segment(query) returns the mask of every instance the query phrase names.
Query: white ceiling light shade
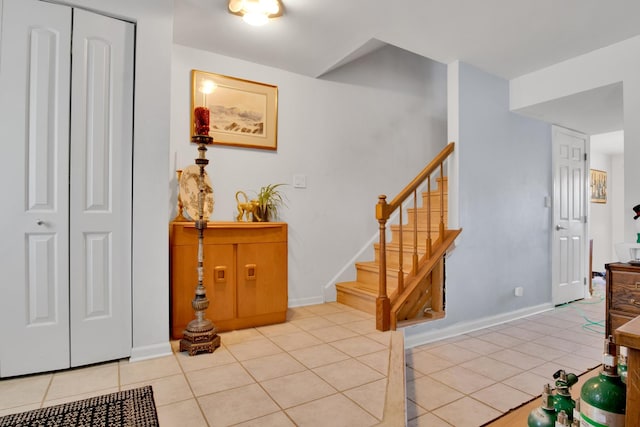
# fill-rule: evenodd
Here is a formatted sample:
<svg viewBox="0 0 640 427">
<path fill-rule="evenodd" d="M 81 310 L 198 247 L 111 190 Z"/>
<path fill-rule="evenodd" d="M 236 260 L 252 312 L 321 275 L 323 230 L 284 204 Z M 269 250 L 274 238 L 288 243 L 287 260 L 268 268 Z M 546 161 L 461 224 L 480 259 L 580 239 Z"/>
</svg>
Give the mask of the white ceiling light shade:
<svg viewBox="0 0 640 427">
<path fill-rule="evenodd" d="M 229 12 L 242 17 L 244 21 L 251 25 L 258 26 L 266 24 L 270 19 L 282 16 L 284 9 L 281 0 L 229 0 L 228 7 Z"/>
</svg>

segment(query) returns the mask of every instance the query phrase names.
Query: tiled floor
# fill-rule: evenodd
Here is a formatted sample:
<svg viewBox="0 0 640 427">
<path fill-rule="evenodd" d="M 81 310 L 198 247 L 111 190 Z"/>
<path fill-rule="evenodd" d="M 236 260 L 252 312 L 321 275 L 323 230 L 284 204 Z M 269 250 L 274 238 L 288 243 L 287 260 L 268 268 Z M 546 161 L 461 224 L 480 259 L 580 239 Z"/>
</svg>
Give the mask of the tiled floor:
<svg viewBox="0 0 640 427">
<path fill-rule="evenodd" d="M 221 334 L 223 346 L 212 353 L 190 357 L 184 353 L 133 363 L 124 360 L 85 368 L 0 381 L 0 416 L 22 411 L 149 384 L 153 386 L 160 422 L 162 427 L 237 426 L 370 426 L 380 423 L 389 368 L 390 334 L 375 331 L 373 317 L 335 303 L 290 309 L 287 323 Z M 604 304 L 599 298 L 559 308 L 546 313 L 406 350 L 407 412 L 409 426 L 478 426 L 537 396 L 558 368 L 577 373 L 600 364 L 603 327 L 588 322 L 604 320 Z"/>
<path fill-rule="evenodd" d="M 598 294 L 593 298 L 558 307 L 551 311 L 406 350 L 407 404 L 408 426 L 444 426 L 467 427 L 480 426 L 540 395 L 545 383 L 554 384 L 553 373 L 560 369 L 579 374 L 599 365 L 602 359 L 604 331 L 604 301 Z"/>
</svg>

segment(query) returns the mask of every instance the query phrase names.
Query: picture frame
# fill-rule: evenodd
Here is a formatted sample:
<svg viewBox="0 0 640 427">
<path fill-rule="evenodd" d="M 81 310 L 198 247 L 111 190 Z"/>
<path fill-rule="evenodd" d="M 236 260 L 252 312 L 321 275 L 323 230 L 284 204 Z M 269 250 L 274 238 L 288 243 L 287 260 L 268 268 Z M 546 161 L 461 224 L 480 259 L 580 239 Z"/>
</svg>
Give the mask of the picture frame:
<svg viewBox="0 0 640 427">
<path fill-rule="evenodd" d="M 192 70 L 191 75 L 192 88 L 191 105 L 191 135 L 195 135 L 195 123 L 194 110 L 199 107 L 205 107 L 209 109 L 209 136 L 213 137 L 213 145 L 220 145 L 272 150 L 277 150 L 277 100 L 278 86 L 197 70 Z"/>
<path fill-rule="evenodd" d="M 607 199 L 607 175 L 606 171 L 591 169 L 590 172 L 590 179 L 591 201 L 593 203 L 606 203 Z"/>
</svg>

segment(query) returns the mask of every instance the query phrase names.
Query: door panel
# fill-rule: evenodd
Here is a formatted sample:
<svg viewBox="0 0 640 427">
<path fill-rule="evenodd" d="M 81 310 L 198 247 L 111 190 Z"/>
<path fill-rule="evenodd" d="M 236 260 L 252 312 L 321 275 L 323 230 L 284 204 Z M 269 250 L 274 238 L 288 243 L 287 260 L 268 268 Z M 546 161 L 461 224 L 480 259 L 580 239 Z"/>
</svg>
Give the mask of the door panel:
<svg viewBox="0 0 640 427">
<path fill-rule="evenodd" d="M 70 235 L 72 276 L 70 281 L 71 303 L 71 365 L 75 366 L 129 356 L 131 345 L 131 233 L 133 66 L 133 44 L 134 28 L 132 24 L 80 10 L 74 9 L 72 88 L 70 214 L 71 228 Z"/>
<path fill-rule="evenodd" d="M 66 7 L 38 1 L 6 0 L 0 2 L 2 16 L 0 48 L 0 139 L 3 143 L 3 166 L 0 170 L 0 180 L 6 184 L 2 212 L 2 238 L 0 242 L 0 255 L 3 276 L 0 301 L 0 375 L 4 377 L 65 368 L 69 366 L 68 232 L 68 155 L 69 89 L 70 73 L 69 60 L 71 20 L 71 10 Z"/>
<path fill-rule="evenodd" d="M 553 302 L 557 305 L 585 297 L 587 270 L 585 241 L 587 232 L 586 219 L 586 162 L 587 136 L 569 130 L 554 126 L 553 131 L 554 156 L 553 160 L 554 168 L 554 221 L 552 257 L 553 269 Z"/>
</svg>

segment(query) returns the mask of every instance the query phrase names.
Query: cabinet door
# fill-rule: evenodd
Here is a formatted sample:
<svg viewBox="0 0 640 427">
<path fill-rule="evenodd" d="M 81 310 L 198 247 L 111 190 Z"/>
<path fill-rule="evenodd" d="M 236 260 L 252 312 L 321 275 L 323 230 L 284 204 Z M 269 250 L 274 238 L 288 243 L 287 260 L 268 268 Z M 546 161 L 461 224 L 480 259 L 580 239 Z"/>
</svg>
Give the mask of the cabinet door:
<svg viewBox="0 0 640 427">
<path fill-rule="evenodd" d="M 238 317 L 242 318 L 286 311 L 288 299 L 287 278 L 287 245 L 284 241 L 275 243 L 265 243 L 239 244 L 237 250 Z"/>
<path fill-rule="evenodd" d="M 210 304 L 206 312 L 206 317 L 215 323 L 220 320 L 226 320 L 235 318 L 235 298 L 234 245 L 204 245 L 204 276 L 203 281 Z M 191 305 L 198 282 L 197 267 L 197 244 L 192 245 L 177 245 L 172 248 L 172 278 L 171 299 L 172 325 L 171 329 L 173 338 L 181 338 L 183 332 L 187 325 L 194 317 L 194 312 Z"/>
</svg>

